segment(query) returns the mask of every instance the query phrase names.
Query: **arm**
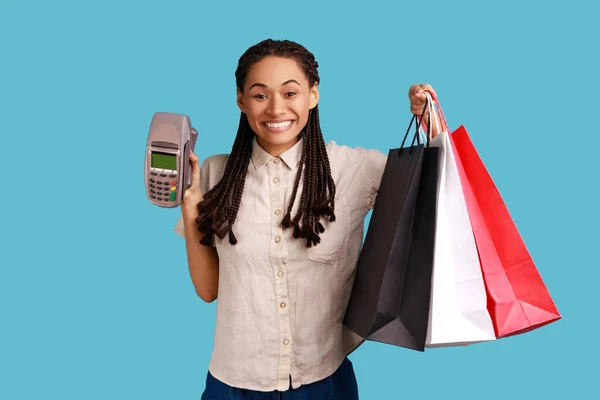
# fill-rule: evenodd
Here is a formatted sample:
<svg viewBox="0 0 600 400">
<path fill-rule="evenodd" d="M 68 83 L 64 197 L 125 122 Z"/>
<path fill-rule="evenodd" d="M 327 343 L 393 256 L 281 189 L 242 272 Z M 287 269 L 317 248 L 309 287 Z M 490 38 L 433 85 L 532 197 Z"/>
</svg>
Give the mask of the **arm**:
<svg viewBox="0 0 600 400">
<path fill-rule="evenodd" d="M 198 212 L 197 207 L 188 207 L 182 206 L 182 216 L 184 227 L 184 235 L 185 239 L 189 273 L 196 292 L 201 299 L 208 303 L 214 301 L 217 297 L 218 289 L 219 261 L 217 252 L 214 247 L 208 247 L 200 244 L 200 240 L 203 238 L 204 234 L 198 231 L 195 220 L 198 216 Z"/>
<path fill-rule="evenodd" d="M 205 162 L 206 166 L 201 173 L 198 158 L 194 153 L 190 151 L 190 161 L 192 165 L 192 185 L 186 190 L 183 201 L 180 206 L 182 215 L 175 229 L 177 233 L 185 238 L 189 273 L 196 292 L 205 302 L 212 302 L 217 298 L 219 269 L 219 260 L 216 248 L 203 246 L 200 242 L 204 235 L 199 231 L 195 220 L 199 216 L 198 205 L 203 198 L 203 190 L 207 191 L 210 178 L 211 167 L 208 158 Z"/>
</svg>

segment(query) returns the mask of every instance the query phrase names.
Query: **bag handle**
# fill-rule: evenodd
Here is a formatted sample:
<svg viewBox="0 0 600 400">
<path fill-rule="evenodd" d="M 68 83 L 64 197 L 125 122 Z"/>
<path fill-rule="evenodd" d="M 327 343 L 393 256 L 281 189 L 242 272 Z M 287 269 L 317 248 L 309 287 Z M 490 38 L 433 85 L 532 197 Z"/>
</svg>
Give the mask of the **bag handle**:
<svg viewBox="0 0 600 400">
<path fill-rule="evenodd" d="M 428 107 L 429 103 L 427 100 L 420 117 L 420 119 L 415 113 L 412 117 L 401 145 L 400 148 L 403 148 L 413 123 L 417 118 L 417 123 L 415 126 L 415 134 L 412 142 L 410 147 L 414 146 L 415 140 L 416 140 L 418 145 L 421 145 L 419 128 L 423 122 L 423 118 Z M 429 145 L 429 140 L 427 137 L 427 145 Z M 431 119 L 430 117 L 429 126 L 431 123 Z"/>
<path fill-rule="evenodd" d="M 427 128 L 425 129 L 422 127 L 426 124 L 423 121 L 423 120 L 425 113 L 423 112 L 420 118 L 421 118 L 419 123 L 418 124 L 419 130 L 418 128 L 418 133 L 421 138 L 422 138 L 424 143 L 426 143 L 426 147 L 430 147 L 430 141 L 431 139 L 427 132 L 431 132 L 432 128 L 431 122 L 431 118 L 429 118 Z M 429 112 L 431 113 L 431 106 L 432 104 L 431 99 L 426 99 L 426 103 L 425 107 L 430 110 Z M 413 140 L 413 146 L 414 144 L 414 138 Z"/>
<path fill-rule="evenodd" d="M 443 131 L 440 126 L 440 121 L 437 119 L 441 116 L 438 113 L 436 105 L 430 92 L 426 91 L 425 94 L 428 100 L 430 105 L 429 110 L 429 125 L 427 129 L 427 136 L 428 140 L 432 140 L 431 134 L 432 136 L 432 124 L 433 126 L 432 120 L 435 121 L 435 125 L 439 134 Z"/>
<path fill-rule="evenodd" d="M 431 109 L 435 109 L 436 116 L 439 117 L 440 122 L 442 127 L 436 125 L 438 128 L 438 133 L 445 132 L 449 132 L 449 128 L 446 119 L 436 95 L 431 91 L 425 89 L 425 93 L 428 99 L 431 99 L 432 106 Z M 431 133 L 431 129 L 427 129 L 428 137 Z M 431 110 L 430 115 L 429 122 L 431 122 Z M 436 117 L 436 124 L 438 120 Z"/>
</svg>

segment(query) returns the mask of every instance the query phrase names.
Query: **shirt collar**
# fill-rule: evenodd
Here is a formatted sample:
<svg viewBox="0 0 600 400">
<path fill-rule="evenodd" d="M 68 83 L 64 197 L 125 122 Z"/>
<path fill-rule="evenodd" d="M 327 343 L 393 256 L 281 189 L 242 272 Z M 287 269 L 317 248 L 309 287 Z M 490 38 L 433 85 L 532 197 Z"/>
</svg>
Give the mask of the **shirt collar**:
<svg viewBox="0 0 600 400">
<path fill-rule="evenodd" d="M 288 168 L 292 169 L 298 166 L 301 158 L 303 146 L 303 136 L 300 140 L 289 149 L 282 153 L 278 158 L 280 158 Z M 256 170 L 258 170 L 275 158 L 263 149 L 258 143 L 255 135 L 252 145 L 252 154 L 251 158 Z"/>
</svg>

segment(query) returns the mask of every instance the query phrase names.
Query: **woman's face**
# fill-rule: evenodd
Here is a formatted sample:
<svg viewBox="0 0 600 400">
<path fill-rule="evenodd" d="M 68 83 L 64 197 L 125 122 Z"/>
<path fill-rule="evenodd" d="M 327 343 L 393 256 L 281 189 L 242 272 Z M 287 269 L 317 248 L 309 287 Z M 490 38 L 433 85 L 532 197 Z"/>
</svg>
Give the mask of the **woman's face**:
<svg viewBox="0 0 600 400">
<path fill-rule="evenodd" d="M 310 87 L 308 80 L 295 60 L 273 56 L 269 56 L 254 64 L 251 68 L 247 76 L 243 93 L 237 92 L 237 103 L 243 113 L 247 116 L 250 126 L 257 135 L 257 140 L 263 149 L 275 157 L 292 147 L 297 141 L 297 136 L 307 123 L 309 111 L 317 105 L 319 97 L 317 85 Z"/>
</svg>

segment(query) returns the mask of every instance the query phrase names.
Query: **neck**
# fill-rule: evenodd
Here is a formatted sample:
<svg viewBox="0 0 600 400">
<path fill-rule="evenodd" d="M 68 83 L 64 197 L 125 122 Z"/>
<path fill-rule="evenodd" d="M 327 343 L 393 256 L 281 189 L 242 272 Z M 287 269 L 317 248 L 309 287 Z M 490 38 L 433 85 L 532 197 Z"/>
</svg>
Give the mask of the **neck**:
<svg viewBox="0 0 600 400">
<path fill-rule="evenodd" d="M 280 145 L 275 145 L 264 143 L 260 137 L 256 136 L 256 142 L 268 153 L 273 157 L 277 157 L 291 148 L 300 140 L 301 135 L 299 135 L 292 142 Z"/>
</svg>

